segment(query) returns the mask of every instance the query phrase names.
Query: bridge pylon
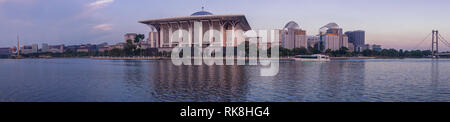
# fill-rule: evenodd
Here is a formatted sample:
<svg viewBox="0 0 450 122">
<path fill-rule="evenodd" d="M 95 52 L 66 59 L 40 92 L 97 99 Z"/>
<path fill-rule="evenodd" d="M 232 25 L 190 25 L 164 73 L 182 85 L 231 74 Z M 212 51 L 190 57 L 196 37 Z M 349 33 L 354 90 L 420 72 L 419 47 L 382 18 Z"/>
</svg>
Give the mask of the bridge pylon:
<svg viewBox="0 0 450 122">
<path fill-rule="evenodd" d="M 431 47 L 432 51 L 431 49 L 432 53 L 432 58 L 439 58 L 439 34 L 438 30 L 432 30 L 432 49 Z"/>
</svg>

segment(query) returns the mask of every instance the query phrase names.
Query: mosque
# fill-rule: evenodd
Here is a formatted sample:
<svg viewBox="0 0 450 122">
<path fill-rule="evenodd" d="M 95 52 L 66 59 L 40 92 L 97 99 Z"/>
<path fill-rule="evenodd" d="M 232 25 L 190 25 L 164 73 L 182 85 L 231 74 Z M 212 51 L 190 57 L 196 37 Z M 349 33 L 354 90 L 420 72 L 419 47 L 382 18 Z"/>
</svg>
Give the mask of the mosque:
<svg viewBox="0 0 450 122">
<path fill-rule="evenodd" d="M 149 26 L 150 32 L 147 40 L 151 48 L 157 48 L 160 50 L 170 50 L 174 47 L 178 46 L 180 42 L 188 41 L 188 43 L 193 45 L 197 44 L 203 46 L 201 47 L 206 47 L 217 40 L 221 40 L 211 37 L 208 39 L 203 39 L 205 33 L 209 30 L 218 30 L 220 33 L 220 38 L 222 38 L 222 42 L 218 42 L 224 47 L 231 46 L 236 46 L 243 42 L 242 38 L 244 37 L 243 33 L 237 33 L 237 30 L 241 30 L 244 32 L 252 29 L 251 28 L 245 16 L 240 14 L 216 15 L 210 12 L 204 10 L 202 6 L 202 10 L 194 13 L 189 16 L 152 19 L 139 21 L 139 23 L 145 24 Z M 183 41 L 183 39 L 172 42 L 173 35 L 175 31 L 179 30 L 179 29 L 188 31 L 188 39 Z M 201 23 L 199 33 L 195 33 L 194 23 Z M 199 39 L 194 39 L 194 34 L 200 34 L 195 36 L 201 37 Z M 227 35 L 226 31 L 232 31 L 231 35 Z M 231 36 L 231 39 L 226 37 Z"/>
</svg>

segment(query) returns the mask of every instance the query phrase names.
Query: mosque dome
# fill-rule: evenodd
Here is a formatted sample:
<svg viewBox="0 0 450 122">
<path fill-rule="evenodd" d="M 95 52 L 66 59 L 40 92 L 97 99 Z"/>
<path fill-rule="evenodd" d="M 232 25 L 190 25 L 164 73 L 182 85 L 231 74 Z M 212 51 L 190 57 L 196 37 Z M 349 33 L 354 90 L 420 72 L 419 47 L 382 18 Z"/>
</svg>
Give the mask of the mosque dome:
<svg viewBox="0 0 450 122">
<path fill-rule="evenodd" d="M 335 23 L 330 23 L 324 26 L 325 27 L 331 29 L 336 29 L 340 27 Z"/>
<path fill-rule="evenodd" d="M 199 11 L 194 13 L 190 16 L 199 16 L 210 15 L 214 15 L 210 12 L 206 11 Z"/>
<path fill-rule="evenodd" d="M 319 29 L 320 32 L 325 32 L 329 29 L 339 29 L 339 27 L 336 23 L 332 22 L 333 23 L 328 23 L 328 24 L 324 26 Z"/>
<path fill-rule="evenodd" d="M 292 21 L 291 21 L 287 23 L 284 28 L 287 29 L 300 29 L 300 27 L 296 22 Z"/>
</svg>

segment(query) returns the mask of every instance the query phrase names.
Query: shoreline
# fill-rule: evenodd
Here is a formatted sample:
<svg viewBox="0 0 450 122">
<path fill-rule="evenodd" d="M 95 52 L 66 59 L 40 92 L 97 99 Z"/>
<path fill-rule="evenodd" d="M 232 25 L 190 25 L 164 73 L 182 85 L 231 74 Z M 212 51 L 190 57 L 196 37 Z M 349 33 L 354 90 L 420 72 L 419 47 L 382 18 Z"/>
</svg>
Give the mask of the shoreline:
<svg viewBox="0 0 450 122">
<path fill-rule="evenodd" d="M 22 59 L 75 59 L 79 58 L 88 59 L 109 60 L 171 60 L 171 57 L 148 56 L 132 56 L 122 57 L 102 56 L 84 56 L 82 57 L 43 57 L 23 58 L 19 58 Z M 359 57 L 330 57 L 331 60 L 341 60 L 360 59 L 412 59 L 432 59 L 428 57 L 416 58 L 418 57 L 373 57 L 361 56 Z M 268 58 L 248 58 L 248 57 L 244 59 L 242 58 L 235 58 L 233 59 L 251 60 L 249 59 L 268 60 L 274 60 L 274 59 Z M 292 57 L 278 57 L 280 58 L 275 58 L 276 61 L 277 60 L 292 60 Z M 16 59 L 14 58 L 0 58 L 1 59 Z M 192 59 L 199 59 L 199 58 L 192 57 Z M 443 59 L 449 59 L 447 58 L 440 58 Z M 205 59 L 206 58 L 202 58 L 200 59 Z M 213 59 L 215 58 L 210 58 Z"/>
</svg>

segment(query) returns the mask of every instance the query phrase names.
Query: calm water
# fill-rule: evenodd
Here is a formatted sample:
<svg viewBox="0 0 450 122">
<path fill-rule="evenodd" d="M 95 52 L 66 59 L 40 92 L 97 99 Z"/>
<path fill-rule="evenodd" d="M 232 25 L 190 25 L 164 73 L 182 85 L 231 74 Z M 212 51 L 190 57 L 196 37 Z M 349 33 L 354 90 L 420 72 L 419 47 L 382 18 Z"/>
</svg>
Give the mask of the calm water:
<svg viewBox="0 0 450 122">
<path fill-rule="evenodd" d="M 28 59 L 18 60 L 0 59 L 0 101 L 58 101 L 62 102 L 107 101 L 148 101 L 152 102 L 193 101 L 252 101 L 257 102 L 272 101 L 276 102 L 293 101 L 450 101 L 450 60 L 444 60 L 434 61 L 430 59 L 386 59 L 333 61 L 325 63 L 303 62 L 280 62 L 280 73 L 274 77 L 259 77 L 259 66 L 175 66 L 169 61 L 133 61 L 111 60 L 77 59 Z"/>
</svg>

